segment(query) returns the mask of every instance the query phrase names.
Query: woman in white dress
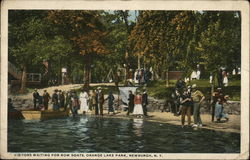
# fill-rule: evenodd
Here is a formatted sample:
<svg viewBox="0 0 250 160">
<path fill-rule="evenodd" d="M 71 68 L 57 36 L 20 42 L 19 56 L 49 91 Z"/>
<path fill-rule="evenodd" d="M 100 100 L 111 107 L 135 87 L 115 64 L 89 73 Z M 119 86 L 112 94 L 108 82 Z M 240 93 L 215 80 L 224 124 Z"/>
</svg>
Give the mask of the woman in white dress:
<svg viewBox="0 0 250 160">
<path fill-rule="evenodd" d="M 138 91 L 137 93 L 134 100 L 134 103 L 135 107 L 134 105 L 133 115 L 143 116 L 142 100 L 142 98 L 141 93 L 140 95 Z"/>
<path fill-rule="evenodd" d="M 79 99 L 81 103 L 80 105 L 80 109 L 79 112 L 85 114 L 87 111 L 88 113 L 89 108 L 88 103 L 89 98 L 88 94 L 84 89 L 84 91 L 80 93 Z"/>
<path fill-rule="evenodd" d="M 139 74 L 137 69 L 134 73 L 134 81 L 137 85 L 139 83 L 138 78 L 138 74 Z"/>
<path fill-rule="evenodd" d="M 228 86 L 228 78 L 226 74 L 223 79 L 223 83 L 225 87 Z"/>
</svg>

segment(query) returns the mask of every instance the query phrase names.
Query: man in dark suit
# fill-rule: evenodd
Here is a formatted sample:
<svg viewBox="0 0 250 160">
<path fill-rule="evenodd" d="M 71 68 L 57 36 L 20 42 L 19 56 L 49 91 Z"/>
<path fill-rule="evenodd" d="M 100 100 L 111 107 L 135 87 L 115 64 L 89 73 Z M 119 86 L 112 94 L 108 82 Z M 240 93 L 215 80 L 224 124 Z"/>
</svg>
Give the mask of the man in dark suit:
<svg viewBox="0 0 250 160">
<path fill-rule="evenodd" d="M 104 116 L 103 115 L 103 109 L 104 99 L 104 95 L 101 89 L 101 87 L 98 87 L 98 104 L 100 112 L 100 115 Z"/>
<path fill-rule="evenodd" d="M 37 106 L 39 103 L 40 96 L 39 93 L 37 91 L 37 89 L 35 89 L 33 95 L 34 111 L 35 110 L 39 107 Z"/>
<path fill-rule="evenodd" d="M 59 90 L 55 89 L 53 95 L 52 96 L 53 110 L 59 110 L 59 102 L 58 91 Z"/>
<path fill-rule="evenodd" d="M 129 90 L 129 95 L 128 102 L 129 100 L 128 105 L 128 110 L 127 115 L 129 115 L 129 113 L 132 113 L 134 108 L 134 95 L 131 90 L 130 92 Z"/>
<path fill-rule="evenodd" d="M 148 116 L 147 113 L 147 108 L 146 108 L 148 104 L 148 97 L 147 92 L 145 89 L 142 95 L 142 104 L 144 116 Z"/>
<path fill-rule="evenodd" d="M 45 110 L 48 110 L 48 104 L 51 97 L 50 97 L 49 93 L 45 90 L 44 89 L 43 98 L 43 103 Z"/>
</svg>

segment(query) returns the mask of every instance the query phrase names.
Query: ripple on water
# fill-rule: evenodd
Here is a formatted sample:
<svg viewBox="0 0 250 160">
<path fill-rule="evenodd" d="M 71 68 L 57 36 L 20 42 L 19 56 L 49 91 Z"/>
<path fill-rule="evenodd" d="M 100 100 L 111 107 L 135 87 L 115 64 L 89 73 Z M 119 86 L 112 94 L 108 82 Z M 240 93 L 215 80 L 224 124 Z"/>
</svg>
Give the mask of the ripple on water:
<svg viewBox="0 0 250 160">
<path fill-rule="evenodd" d="M 111 118 L 80 116 L 82 117 L 72 117 L 43 121 L 29 121 L 25 120 L 19 121 L 10 121 L 8 124 L 8 151 L 13 152 L 140 152 L 173 153 L 240 153 L 240 134 L 214 131 L 204 129 L 194 130 L 191 128 L 186 128 L 182 129 L 181 127 L 167 124 L 161 124 L 154 122 L 149 122 L 142 119 L 136 119 L 126 120 Z"/>
</svg>

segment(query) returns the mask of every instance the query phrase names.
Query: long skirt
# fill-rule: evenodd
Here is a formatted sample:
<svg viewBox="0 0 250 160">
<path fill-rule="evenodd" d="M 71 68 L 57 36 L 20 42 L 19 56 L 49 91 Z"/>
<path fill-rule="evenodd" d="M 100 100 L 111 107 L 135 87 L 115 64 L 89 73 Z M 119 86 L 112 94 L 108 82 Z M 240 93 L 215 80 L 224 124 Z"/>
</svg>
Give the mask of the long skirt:
<svg viewBox="0 0 250 160">
<path fill-rule="evenodd" d="M 108 104 L 108 112 L 114 112 L 114 109 L 113 104 Z"/>
<path fill-rule="evenodd" d="M 143 109 L 141 104 L 135 104 L 133 114 L 136 115 L 143 115 Z"/>
<path fill-rule="evenodd" d="M 81 103 L 79 111 L 79 113 L 88 112 L 89 108 L 87 101 L 87 99 L 80 99 Z"/>
</svg>

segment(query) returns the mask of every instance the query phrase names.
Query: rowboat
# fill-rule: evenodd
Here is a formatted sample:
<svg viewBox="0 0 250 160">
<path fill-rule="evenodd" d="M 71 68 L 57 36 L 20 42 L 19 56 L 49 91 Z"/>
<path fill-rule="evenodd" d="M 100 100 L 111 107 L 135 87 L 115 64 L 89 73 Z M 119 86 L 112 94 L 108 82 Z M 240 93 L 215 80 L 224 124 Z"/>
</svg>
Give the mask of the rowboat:
<svg viewBox="0 0 250 160">
<path fill-rule="evenodd" d="M 65 110 L 67 111 L 61 111 L 45 110 L 23 110 L 22 113 L 23 117 L 27 120 L 43 120 L 52 119 L 61 118 L 69 116 L 69 113 L 70 109 Z"/>
</svg>

